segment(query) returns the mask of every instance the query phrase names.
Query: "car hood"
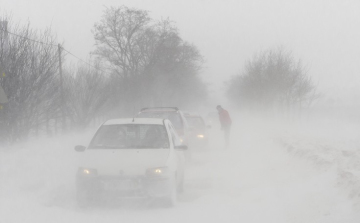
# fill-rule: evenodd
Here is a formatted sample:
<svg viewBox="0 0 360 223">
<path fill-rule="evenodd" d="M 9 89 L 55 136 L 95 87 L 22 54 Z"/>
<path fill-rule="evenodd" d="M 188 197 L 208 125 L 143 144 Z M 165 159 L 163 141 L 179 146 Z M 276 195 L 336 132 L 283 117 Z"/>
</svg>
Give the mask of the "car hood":
<svg viewBox="0 0 360 223">
<path fill-rule="evenodd" d="M 81 154 L 80 161 L 80 167 L 87 168 L 96 169 L 99 175 L 116 175 L 123 174 L 124 176 L 129 175 L 144 175 L 148 168 L 153 168 L 166 166 L 170 151 L 169 149 L 88 149 L 83 153 Z"/>
</svg>

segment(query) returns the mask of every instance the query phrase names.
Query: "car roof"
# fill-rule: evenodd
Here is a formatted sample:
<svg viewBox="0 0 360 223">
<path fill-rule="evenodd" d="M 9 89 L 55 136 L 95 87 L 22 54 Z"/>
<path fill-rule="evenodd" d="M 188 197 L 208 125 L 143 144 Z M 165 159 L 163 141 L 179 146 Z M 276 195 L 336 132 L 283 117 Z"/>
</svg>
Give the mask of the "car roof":
<svg viewBox="0 0 360 223">
<path fill-rule="evenodd" d="M 199 113 L 195 112 L 190 112 L 186 111 L 188 112 L 184 112 L 185 117 L 202 117 Z"/>
<path fill-rule="evenodd" d="M 187 117 L 192 118 L 202 118 L 202 116 L 198 115 L 185 115 L 186 119 Z"/>
<path fill-rule="evenodd" d="M 107 121 L 102 125 L 109 125 L 126 124 L 150 124 L 163 125 L 164 123 L 164 119 L 152 118 L 124 118 L 122 119 L 112 119 Z"/>
<path fill-rule="evenodd" d="M 148 108 L 143 108 L 139 111 L 142 112 L 164 112 L 162 111 L 171 112 L 176 112 L 180 110 L 176 107 L 146 107 Z"/>
</svg>

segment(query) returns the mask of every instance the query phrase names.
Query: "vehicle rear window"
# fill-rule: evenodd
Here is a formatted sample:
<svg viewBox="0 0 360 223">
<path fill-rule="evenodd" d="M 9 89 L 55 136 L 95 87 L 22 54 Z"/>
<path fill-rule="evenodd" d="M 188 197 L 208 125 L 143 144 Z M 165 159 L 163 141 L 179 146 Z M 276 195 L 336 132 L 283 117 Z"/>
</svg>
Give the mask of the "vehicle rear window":
<svg viewBox="0 0 360 223">
<path fill-rule="evenodd" d="M 90 145 L 90 148 L 155 148 L 169 148 L 169 140 L 166 128 L 162 125 L 138 124 L 123 124 L 119 125 L 103 125 L 98 131 L 94 137 Z"/>
<path fill-rule="evenodd" d="M 205 126 L 205 124 L 202 118 L 198 117 L 186 116 L 187 121 L 189 125 L 190 126 L 196 128 L 204 128 Z"/>
<path fill-rule="evenodd" d="M 175 128 L 176 129 L 181 129 L 183 128 L 183 124 L 179 113 L 175 112 L 170 112 L 156 111 L 153 111 L 149 112 L 143 112 L 139 113 L 137 117 L 148 118 L 154 118 L 169 119 Z"/>
</svg>

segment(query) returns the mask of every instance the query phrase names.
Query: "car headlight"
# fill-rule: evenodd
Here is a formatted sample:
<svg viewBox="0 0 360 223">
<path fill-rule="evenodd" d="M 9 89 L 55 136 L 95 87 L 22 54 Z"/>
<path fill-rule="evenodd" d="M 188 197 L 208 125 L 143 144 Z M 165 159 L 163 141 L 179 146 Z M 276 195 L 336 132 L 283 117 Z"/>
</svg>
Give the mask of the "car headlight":
<svg viewBox="0 0 360 223">
<path fill-rule="evenodd" d="M 196 138 L 204 138 L 204 135 L 200 134 L 196 136 L 198 137 Z"/>
<path fill-rule="evenodd" d="M 159 167 L 157 168 L 151 168 L 146 170 L 146 175 L 149 177 L 163 177 L 168 176 L 168 168 L 166 167 Z"/>
<path fill-rule="evenodd" d="M 78 175 L 83 176 L 93 176 L 97 175 L 97 171 L 96 169 L 86 168 L 79 168 L 78 171 Z"/>
</svg>

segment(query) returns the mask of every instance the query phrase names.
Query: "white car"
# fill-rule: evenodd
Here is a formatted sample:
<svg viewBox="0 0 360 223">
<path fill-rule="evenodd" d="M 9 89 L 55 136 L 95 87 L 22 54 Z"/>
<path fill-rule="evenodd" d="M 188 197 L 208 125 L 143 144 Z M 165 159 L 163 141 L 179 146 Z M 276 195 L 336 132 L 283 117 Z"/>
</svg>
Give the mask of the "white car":
<svg viewBox="0 0 360 223">
<path fill-rule="evenodd" d="M 104 196 L 119 197 L 133 197 L 148 198 L 162 201 L 171 206 L 175 205 L 177 200 L 177 193 L 183 191 L 184 175 L 184 151 L 188 147 L 182 144 L 173 126 L 169 120 L 163 119 L 141 118 L 135 118 L 133 119 L 119 119 L 109 120 L 100 126 L 90 143 L 88 147 L 82 146 L 76 146 L 75 150 L 82 153 L 80 156 L 80 163 L 77 175 L 77 200 L 79 205 L 83 206 L 96 199 Z"/>
</svg>

